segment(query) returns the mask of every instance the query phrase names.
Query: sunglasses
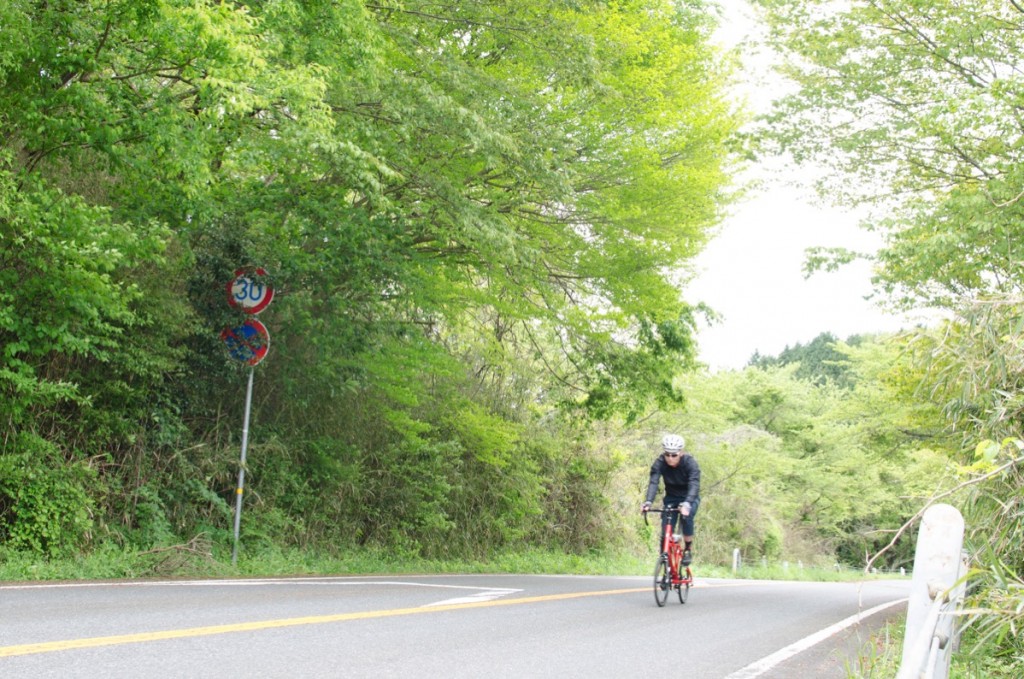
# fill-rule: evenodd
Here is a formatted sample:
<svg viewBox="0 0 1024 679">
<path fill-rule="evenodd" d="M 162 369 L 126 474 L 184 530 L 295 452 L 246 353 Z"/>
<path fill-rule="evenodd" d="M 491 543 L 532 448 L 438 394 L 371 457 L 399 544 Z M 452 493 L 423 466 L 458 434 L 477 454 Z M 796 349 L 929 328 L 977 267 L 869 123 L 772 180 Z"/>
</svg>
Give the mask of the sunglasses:
<svg viewBox="0 0 1024 679">
<path fill-rule="evenodd" d="M 679 457 L 681 453 L 669 453 L 667 452 L 663 454 L 666 455 L 664 456 L 671 458 Z"/>
</svg>

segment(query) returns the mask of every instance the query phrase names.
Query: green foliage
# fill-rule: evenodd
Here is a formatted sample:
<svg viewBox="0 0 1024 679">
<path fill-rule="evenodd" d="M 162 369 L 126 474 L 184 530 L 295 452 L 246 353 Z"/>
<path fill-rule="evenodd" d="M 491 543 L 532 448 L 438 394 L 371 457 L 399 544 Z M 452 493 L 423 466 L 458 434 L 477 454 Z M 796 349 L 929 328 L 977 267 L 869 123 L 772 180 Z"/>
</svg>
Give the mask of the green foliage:
<svg viewBox="0 0 1024 679">
<path fill-rule="evenodd" d="M 1013 299 L 988 301 L 963 308 L 959 317 L 942 329 L 918 335 L 916 348 L 918 359 L 928 369 L 923 387 L 962 433 L 963 449 L 974 451 L 960 455 L 960 474 L 964 484 L 971 485 L 959 495 L 967 529 L 965 541 L 973 559 L 970 629 L 970 663 L 982 662 L 976 658 L 983 656 L 993 659 L 993 676 L 999 676 L 1001 662 L 1017 668 L 1023 652 L 1018 631 L 1024 599 L 1024 562 L 1019 545 L 1024 538 L 1021 503 L 1024 480 L 1020 466 L 1024 461 L 1018 390 L 1021 380 L 1021 350 L 1014 338 L 1022 319 L 1020 303 Z"/>
<path fill-rule="evenodd" d="M 711 45 L 712 15 L 702 3 L 507 1 L 481 3 L 241 2 L 8 2 L 0 11 L 0 61 L 0 412 L 11 435 L 0 450 L 2 551 L 18 573 L 60 574 L 59 564 L 27 566 L 23 556 L 94 550 L 89 572 L 114 573 L 103 557 L 123 560 L 125 575 L 215 572 L 229 547 L 247 372 L 226 359 L 217 332 L 240 319 L 225 303 L 224 285 L 238 266 L 258 264 L 270 270 L 276 300 L 260 317 L 272 334 L 271 352 L 254 376 L 239 572 L 292 567 L 341 571 L 444 567 L 571 570 L 622 568 L 611 553 L 647 560 L 651 537 L 640 526 L 632 500 L 649 464 L 646 442 L 683 422 L 706 470 L 707 496 L 701 515 L 704 560 L 726 564 L 736 544 L 753 556 L 859 561 L 908 511 L 895 489 L 912 495 L 933 482 L 937 452 L 934 412 L 905 402 L 914 373 L 880 344 L 844 345 L 824 337 L 785 356 L 784 364 L 717 376 L 694 375 L 696 315 L 677 290 L 679 273 L 707 241 L 729 200 L 730 145 L 741 118 L 727 97 L 731 62 Z"/>
<path fill-rule="evenodd" d="M 138 321 L 130 306 L 140 293 L 117 278 L 118 270 L 156 255 L 160 235 L 142 225 L 134 227 L 111 222 L 109 210 L 91 205 L 28 177 L 17 181 L 0 153 L 0 188 L 12 197 L 0 205 L 0 284 L 4 291 L 0 299 L 0 340 L 5 348 L 0 359 L 0 398 L 4 398 L 7 426 L 26 426 L 33 414 L 66 401 L 81 403 L 88 398 L 70 378 L 75 360 L 110 362 L 120 346 L 124 329 Z M 54 356 L 64 357 L 64 361 L 52 361 Z"/>
<path fill-rule="evenodd" d="M 828 566 L 837 561 L 856 567 L 888 543 L 892 534 L 916 509 L 916 499 L 930 494 L 943 475 L 946 440 L 940 411 L 905 400 L 898 376 L 909 365 L 894 338 L 862 338 L 857 346 L 833 345 L 849 377 L 846 388 L 839 388 L 829 381 L 810 381 L 800 376 L 797 362 L 781 367 L 766 366 L 687 377 L 680 388 L 687 396 L 686 417 L 689 445 L 703 468 L 703 502 L 700 512 L 701 533 L 709 535 L 700 551 L 714 562 L 730 563 L 732 549 L 739 547 L 748 562 L 778 556 Z M 889 567 L 908 566 L 912 560 L 912 540 L 901 540 L 878 565 Z"/>
<path fill-rule="evenodd" d="M 101 539 L 160 561 L 201 540 L 219 555 L 228 540 L 246 374 L 226 358 L 217 333 L 240 319 L 225 303 L 224 287 L 235 268 L 256 263 L 269 269 L 277 300 L 260 316 L 272 334 L 271 353 L 255 375 L 242 542 L 259 551 L 358 546 L 427 557 L 483 556 L 530 542 L 583 554 L 620 541 L 622 522 L 606 496 L 623 458 L 588 454 L 586 422 L 639 417 L 653 406 L 675 407 L 682 401 L 672 376 L 694 363 L 694 312 L 680 296 L 674 274 L 703 247 L 729 198 L 730 140 L 741 119 L 726 97 L 730 63 L 708 41 L 714 25 L 700 6 L 650 0 L 620 4 L 550 1 L 475 3 L 252 2 L 8 2 L 1 9 L 0 66 L 0 409 L 3 425 L 50 451 L 32 466 L 48 484 L 78 488 L 49 508 L 40 496 L 9 496 L 2 513 L 7 548 L 59 552 L 50 524 L 80 505 Z M 61 541 L 86 547 L 85 528 L 71 526 Z M 0 450 L 12 468 L 24 442 Z M 21 507 L 40 505 L 37 520 Z"/>
<path fill-rule="evenodd" d="M 748 362 L 748 365 L 765 368 L 771 366 L 783 366 L 795 362 L 798 366 L 794 377 L 822 384 L 829 383 L 839 387 L 852 387 L 849 365 L 845 355 L 837 347 L 839 340 L 829 332 L 819 334 L 806 345 L 798 343 L 792 347 L 787 346 L 778 356 L 763 356 L 756 352 Z M 855 335 L 847 339 L 845 343 L 850 346 L 857 346 L 865 338 Z"/>
<path fill-rule="evenodd" d="M 1021 80 L 1016 71 L 1024 13 L 1019 3 L 890 0 L 841 6 L 815 0 L 787 2 L 764 1 L 773 36 L 789 57 L 785 70 L 801 87 L 782 101 L 767 123 L 770 130 L 762 140 L 783 145 L 801 159 L 814 159 L 832 171 L 823 185 L 841 203 L 872 202 L 882 208 L 868 222 L 887 237 L 877 257 L 877 286 L 892 302 L 907 306 L 924 303 L 949 311 L 950 319 L 909 339 L 908 349 L 916 359 L 900 378 L 909 396 L 940 410 L 961 444 L 955 455 L 964 489 L 957 497 L 970 528 L 967 542 L 978 570 L 975 603 L 982 632 L 971 637 L 970 653 L 994 659 L 984 673 L 1001 674 L 1005 665 L 1020 669 L 1019 614 L 1004 584 L 1021 578 L 1019 510 L 1020 478 L 1013 464 L 992 477 L 1003 447 L 986 441 L 1020 440 L 1020 294 L 1024 280 L 1020 274 Z"/>
<path fill-rule="evenodd" d="M 96 472 L 82 461 L 66 462 L 54 446 L 34 435 L 22 433 L 10 438 L 0 450 L 0 540 L 10 548 L 32 551 L 47 556 L 62 556 L 88 546 L 93 537 L 94 522 L 93 517 L 102 495 L 96 491 Z"/>
<path fill-rule="evenodd" d="M 895 621 L 887 623 L 881 630 L 872 635 L 871 639 L 864 645 L 852 665 L 847 667 L 847 676 L 853 679 L 887 679 L 898 674 L 902 658 L 902 651 L 905 641 L 905 620 L 901 618 Z M 954 672 L 951 676 L 957 676 Z"/>
<path fill-rule="evenodd" d="M 1015 73 L 1020 28 L 1024 15 L 1014 3 L 984 0 L 965 5 L 944 0 L 894 0 L 838 6 L 823 0 L 761 0 L 777 48 L 788 57 L 782 71 L 800 87 L 782 99 L 768 121 L 767 149 L 782 145 L 799 160 L 811 160 L 828 171 L 822 182 L 823 191 L 839 203 L 876 202 L 880 207 L 870 224 L 887 235 L 887 242 L 878 255 L 877 283 L 896 302 L 948 305 L 969 290 L 1020 293 L 1018 225 L 1020 221 L 1020 79 Z"/>
</svg>

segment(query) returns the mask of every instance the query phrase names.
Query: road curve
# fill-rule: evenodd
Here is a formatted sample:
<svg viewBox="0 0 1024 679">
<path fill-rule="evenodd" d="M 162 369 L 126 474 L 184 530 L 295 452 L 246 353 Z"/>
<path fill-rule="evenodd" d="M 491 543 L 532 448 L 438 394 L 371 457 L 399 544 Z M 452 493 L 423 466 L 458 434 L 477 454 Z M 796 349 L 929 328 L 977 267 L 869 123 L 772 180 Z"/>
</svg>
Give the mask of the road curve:
<svg viewBox="0 0 1024 679">
<path fill-rule="evenodd" d="M 672 596 L 664 609 L 655 606 L 650 577 L 452 575 L 442 576 L 320 577 L 187 581 L 147 581 L 0 585 L 0 676 L 13 678 L 232 677 L 373 677 L 503 678 L 580 676 L 618 678 L 658 676 L 677 663 L 680 675 L 708 679 L 768 679 L 791 676 L 844 677 L 848 657 L 867 637 L 869 626 L 903 611 L 910 582 L 811 583 L 722 580 L 699 580 L 685 605 Z"/>
</svg>

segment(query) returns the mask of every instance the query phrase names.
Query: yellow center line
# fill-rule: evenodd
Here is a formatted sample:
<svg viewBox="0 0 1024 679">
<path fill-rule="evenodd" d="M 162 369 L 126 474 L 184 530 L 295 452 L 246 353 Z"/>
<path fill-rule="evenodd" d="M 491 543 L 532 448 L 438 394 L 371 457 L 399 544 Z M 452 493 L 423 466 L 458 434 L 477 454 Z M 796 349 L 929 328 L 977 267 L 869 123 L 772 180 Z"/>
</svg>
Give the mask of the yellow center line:
<svg viewBox="0 0 1024 679">
<path fill-rule="evenodd" d="M 581 592 L 466 603 L 348 613 L 280 619 L 130 634 L 65 640 L 0 647 L 0 657 L 39 654 L 67 650 L 139 643 L 154 641 L 264 630 L 305 625 L 312 625 L 366 619 L 422 614 L 456 610 L 524 604 L 640 592 L 650 588 L 636 588 Z"/>
</svg>

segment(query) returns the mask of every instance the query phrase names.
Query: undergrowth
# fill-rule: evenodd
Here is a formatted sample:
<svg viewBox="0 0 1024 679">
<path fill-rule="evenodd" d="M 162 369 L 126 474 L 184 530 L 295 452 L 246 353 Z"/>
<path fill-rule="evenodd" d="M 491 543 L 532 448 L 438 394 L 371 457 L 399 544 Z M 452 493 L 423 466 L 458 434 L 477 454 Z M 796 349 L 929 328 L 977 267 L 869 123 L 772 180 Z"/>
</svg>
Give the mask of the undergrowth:
<svg viewBox="0 0 1024 679">
<path fill-rule="evenodd" d="M 75 557 L 43 557 L 35 554 L 0 548 L 0 582 L 181 577 L 192 578 L 247 577 L 301 575 L 339 575 L 465 573 L 573 574 L 584 575 L 647 575 L 654 571 L 655 553 L 643 554 L 593 551 L 587 554 L 574 554 L 538 549 L 494 553 L 485 559 L 432 559 L 375 548 L 364 547 L 345 549 L 332 554 L 270 546 L 258 550 L 241 550 L 236 564 L 232 565 L 230 551 L 211 543 L 200 535 L 187 543 L 142 551 L 111 546 Z M 703 564 L 697 558 L 693 566 L 697 578 L 719 578 L 830 581 L 853 581 L 887 576 L 865 574 L 851 570 L 837 571 L 820 568 L 786 568 L 769 566 L 743 569 L 735 573 L 728 567 Z"/>
</svg>

